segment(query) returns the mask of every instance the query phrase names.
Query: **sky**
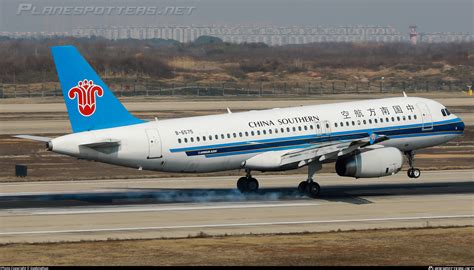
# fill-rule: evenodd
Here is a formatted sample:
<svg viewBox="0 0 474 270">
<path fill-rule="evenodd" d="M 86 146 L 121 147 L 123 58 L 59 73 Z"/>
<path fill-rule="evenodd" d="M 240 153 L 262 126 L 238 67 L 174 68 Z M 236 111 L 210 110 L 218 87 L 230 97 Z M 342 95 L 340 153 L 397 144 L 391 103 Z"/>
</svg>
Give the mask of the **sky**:
<svg viewBox="0 0 474 270">
<path fill-rule="evenodd" d="M 177 25 L 237 24 L 252 25 L 298 26 L 317 25 L 328 26 L 351 25 L 371 25 L 392 26 L 402 32 L 408 32 L 408 25 L 418 25 L 418 32 L 466 32 L 473 33 L 474 23 L 474 0 L 315 0 L 187 0 L 167 1 L 133 0 L 129 1 L 117 0 L 28 0 L 21 1 L 13 0 L 0 0 L 0 31 L 19 32 L 59 32 L 70 31 L 75 27 L 106 26 L 137 26 L 170 24 Z M 79 8 L 92 7 L 109 7 L 115 9 L 108 15 L 95 15 L 90 13 L 75 15 L 61 15 L 33 14 L 33 8 L 40 13 L 46 7 L 66 7 L 66 6 Z M 155 8 L 162 11 L 178 7 L 184 7 L 192 11 L 188 14 L 154 14 L 148 15 L 134 14 L 135 8 L 142 6 Z M 130 15 L 118 14 L 118 7 L 130 7 L 132 11 Z M 21 4 L 27 4 L 19 9 Z"/>
</svg>

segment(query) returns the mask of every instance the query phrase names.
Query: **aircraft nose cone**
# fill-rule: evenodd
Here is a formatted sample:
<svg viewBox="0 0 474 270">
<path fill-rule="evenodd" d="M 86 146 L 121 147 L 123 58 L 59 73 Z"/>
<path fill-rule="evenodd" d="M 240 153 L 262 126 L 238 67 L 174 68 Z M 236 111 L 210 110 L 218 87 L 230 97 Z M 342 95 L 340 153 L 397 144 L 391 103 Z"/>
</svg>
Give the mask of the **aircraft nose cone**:
<svg viewBox="0 0 474 270">
<path fill-rule="evenodd" d="M 462 131 L 463 132 L 464 131 L 465 125 L 463 121 L 461 121 L 458 125 L 458 130 Z"/>
</svg>

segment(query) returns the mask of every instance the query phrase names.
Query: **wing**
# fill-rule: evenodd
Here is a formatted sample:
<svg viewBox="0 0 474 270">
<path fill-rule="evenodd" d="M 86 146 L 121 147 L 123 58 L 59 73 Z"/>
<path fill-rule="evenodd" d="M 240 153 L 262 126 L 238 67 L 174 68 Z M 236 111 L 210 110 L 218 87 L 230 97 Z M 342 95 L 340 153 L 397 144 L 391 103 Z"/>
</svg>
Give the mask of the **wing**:
<svg viewBox="0 0 474 270">
<path fill-rule="evenodd" d="M 320 162 L 330 162 L 335 160 L 339 157 L 349 154 L 357 150 L 366 150 L 384 147 L 378 143 L 389 139 L 386 135 L 379 136 L 371 132 L 367 137 L 352 141 L 336 141 L 314 145 L 301 149 L 295 150 L 273 151 L 263 153 L 253 157 L 244 162 L 244 167 L 246 168 L 260 170 L 278 170 L 293 169 L 302 167 L 316 160 Z"/>
</svg>

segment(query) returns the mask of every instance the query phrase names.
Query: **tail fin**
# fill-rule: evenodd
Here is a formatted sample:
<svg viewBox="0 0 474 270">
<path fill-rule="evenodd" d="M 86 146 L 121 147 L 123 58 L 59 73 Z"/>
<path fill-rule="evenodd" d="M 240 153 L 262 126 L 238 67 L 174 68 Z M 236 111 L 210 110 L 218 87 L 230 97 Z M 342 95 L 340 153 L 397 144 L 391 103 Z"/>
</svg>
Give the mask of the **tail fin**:
<svg viewBox="0 0 474 270">
<path fill-rule="evenodd" d="M 68 113 L 73 132 L 78 132 L 130 125 L 145 122 L 142 120 L 138 119 L 131 115 L 121 103 L 108 88 L 93 69 L 81 55 L 74 46 L 58 46 L 52 48 L 52 52 Z"/>
</svg>

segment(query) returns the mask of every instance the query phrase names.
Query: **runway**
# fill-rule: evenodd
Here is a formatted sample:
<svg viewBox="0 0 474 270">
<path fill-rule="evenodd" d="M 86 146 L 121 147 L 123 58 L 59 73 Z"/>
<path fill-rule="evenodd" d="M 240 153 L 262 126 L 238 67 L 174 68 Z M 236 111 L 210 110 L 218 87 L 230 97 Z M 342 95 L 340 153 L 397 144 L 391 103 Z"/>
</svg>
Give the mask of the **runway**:
<svg viewBox="0 0 474 270">
<path fill-rule="evenodd" d="M 153 179 L 133 179 L 8 183 L 0 184 L 0 242 L 31 242 L 174 237 L 194 236 L 202 233 L 214 235 L 260 233 L 280 233 L 358 229 L 463 225 L 474 225 L 474 170 L 459 171 L 425 171 L 418 180 L 407 179 L 405 172 L 386 178 L 357 180 L 326 174 L 316 175 L 323 191 L 320 199 L 310 199 L 297 193 L 296 186 L 306 175 L 258 175 L 261 191 L 256 194 L 240 194 L 235 188 L 236 177 L 226 176 L 201 178 L 197 177 Z"/>
</svg>

